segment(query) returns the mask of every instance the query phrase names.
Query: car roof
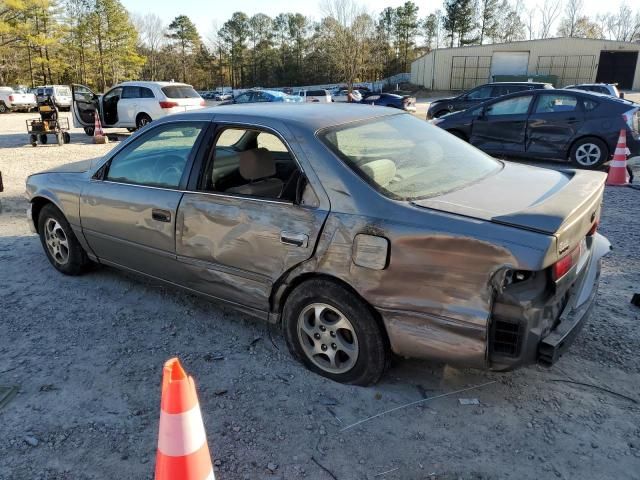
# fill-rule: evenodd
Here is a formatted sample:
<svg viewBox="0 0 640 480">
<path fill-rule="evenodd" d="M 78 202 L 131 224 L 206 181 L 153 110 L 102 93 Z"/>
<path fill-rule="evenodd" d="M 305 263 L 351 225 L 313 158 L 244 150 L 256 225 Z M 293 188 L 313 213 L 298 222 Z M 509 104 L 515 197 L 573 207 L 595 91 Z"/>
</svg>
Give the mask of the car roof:
<svg viewBox="0 0 640 480">
<path fill-rule="evenodd" d="M 290 124 L 294 124 L 306 130 L 316 131 L 325 128 L 365 120 L 407 113 L 393 109 L 384 109 L 361 104 L 348 104 L 332 103 L 320 104 L 298 103 L 293 104 L 285 103 L 248 104 L 217 106 L 164 117 L 161 121 L 180 120 L 212 120 L 214 116 L 237 117 L 236 121 L 241 122 L 256 123 L 263 122 L 267 125 L 274 120 Z"/>
<path fill-rule="evenodd" d="M 172 82 L 150 81 L 126 81 L 118 84 L 118 86 L 157 86 L 161 87 L 170 86 L 184 86 L 191 87 L 191 85 L 183 83 L 177 82 Z"/>
</svg>

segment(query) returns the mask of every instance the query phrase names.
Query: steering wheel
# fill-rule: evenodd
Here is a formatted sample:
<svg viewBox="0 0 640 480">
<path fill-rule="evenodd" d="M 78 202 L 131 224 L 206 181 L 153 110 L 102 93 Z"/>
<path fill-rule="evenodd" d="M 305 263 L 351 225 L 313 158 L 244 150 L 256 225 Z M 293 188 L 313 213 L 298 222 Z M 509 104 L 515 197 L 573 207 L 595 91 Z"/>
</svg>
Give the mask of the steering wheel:
<svg viewBox="0 0 640 480">
<path fill-rule="evenodd" d="M 162 171 L 158 177 L 158 183 L 163 184 L 175 186 L 179 184 L 181 176 L 182 176 L 183 168 L 181 168 L 184 164 L 184 160 L 178 156 L 173 155 L 164 158 L 165 162 L 171 162 L 171 164 L 162 170 Z"/>
</svg>

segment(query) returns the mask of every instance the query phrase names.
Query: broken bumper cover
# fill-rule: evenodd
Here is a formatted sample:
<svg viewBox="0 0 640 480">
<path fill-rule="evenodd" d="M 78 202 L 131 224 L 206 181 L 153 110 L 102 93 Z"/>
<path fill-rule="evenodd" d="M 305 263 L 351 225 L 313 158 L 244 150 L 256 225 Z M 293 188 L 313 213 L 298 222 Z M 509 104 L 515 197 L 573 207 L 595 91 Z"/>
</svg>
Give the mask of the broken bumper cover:
<svg viewBox="0 0 640 480">
<path fill-rule="evenodd" d="M 611 248 L 609 241 L 603 235 L 595 234 L 592 249 L 591 257 L 587 266 L 587 271 L 579 283 L 574 287 L 576 290 L 571 300 L 560 315 L 557 326 L 545 337 L 541 341 L 538 347 L 538 360 L 541 364 L 549 366 L 554 364 L 567 350 L 579 333 L 589 317 L 594 305 L 599 283 L 601 258 L 608 253 Z"/>
</svg>

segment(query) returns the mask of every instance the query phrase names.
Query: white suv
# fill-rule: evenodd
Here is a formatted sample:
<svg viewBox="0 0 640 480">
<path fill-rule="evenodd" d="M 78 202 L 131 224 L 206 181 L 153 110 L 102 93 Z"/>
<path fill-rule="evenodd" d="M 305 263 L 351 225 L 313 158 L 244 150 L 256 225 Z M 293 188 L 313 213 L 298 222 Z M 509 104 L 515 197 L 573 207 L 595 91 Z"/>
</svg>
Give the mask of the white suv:
<svg viewBox="0 0 640 480">
<path fill-rule="evenodd" d="M 73 118 L 74 126 L 84 128 L 86 135 L 93 135 L 96 109 L 100 112 L 100 117 L 103 127 L 112 128 L 126 128 L 133 131 L 144 126 L 154 120 L 170 114 L 203 108 L 206 104 L 203 98 L 189 85 L 180 83 L 168 82 L 131 81 L 122 83 L 112 88 L 103 95 L 98 96 L 87 87 L 80 85 L 73 85 Z"/>
</svg>

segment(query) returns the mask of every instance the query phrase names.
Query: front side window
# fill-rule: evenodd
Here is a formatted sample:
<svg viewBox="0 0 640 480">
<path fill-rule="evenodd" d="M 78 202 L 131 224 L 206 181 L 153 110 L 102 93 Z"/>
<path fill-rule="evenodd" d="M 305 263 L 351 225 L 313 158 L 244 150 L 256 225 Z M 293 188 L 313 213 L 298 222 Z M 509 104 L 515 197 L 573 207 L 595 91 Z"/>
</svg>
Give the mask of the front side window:
<svg viewBox="0 0 640 480">
<path fill-rule="evenodd" d="M 218 133 L 213 154 L 205 170 L 201 188 L 206 191 L 242 195 L 258 198 L 291 201 L 295 201 L 300 190 L 301 172 L 295 160 L 281 139 L 273 133 L 252 128 L 228 127 Z"/>
<path fill-rule="evenodd" d="M 467 98 L 470 99 L 477 100 L 491 98 L 492 88 L 491 86 L 484 86 L 472 91 L 467 94 Z"/>
<path fill-rule="evenodd" d="M 235 102 L 238 103 L 247 103 L 251 102 L 251 99 L 253 95 L 252 92 L 246 92 L 236 97 Z"/>
<path fill-rule="evenodd" d="M 122 97 L 124 99 L 130 99 L 139 98 L 140 96 L 139 91 L 139 87 L 131 86 L 126 86 L 123 88 Z"/>
<path fill-rule="evenodd" d="M 535 109 L 535 113 L 552 113 L 571 112 L 577 110 L 577 98 L 571 95 L 551 94 L 543 94 L 539 95 L 537 104 Z"/>
<path fill-rule="evenodd" d="M 205 122 L 180 122 L 160 126 L 130 144 L 121 151 L 110 161 L 105 178 L 109 181 L 167 188 L 177 188 L 184 172 L 188 159 L 199 136 L 205 127 Z"/>
<path fill-rule="evenodd" d="M 331 128 L 320 132 L 319 138 L 357 174 L 374 188 L 390 198 L 401 200 L 413 200 L 430 197 L 461 188 L 499 170 L 502 165 L 484 153 L 444 131 L 409 114 L 399 114 Z"/>
<path fill-rule="evenodd" d="M 508 115 L 525 114 L 528 112 L 529 106 L 532 100 L 532 95 L 525 95 L 527 96 L 516 97 L 494 103 L 486 108 L 486 116 L 497 116 Z"/>
</svg>

